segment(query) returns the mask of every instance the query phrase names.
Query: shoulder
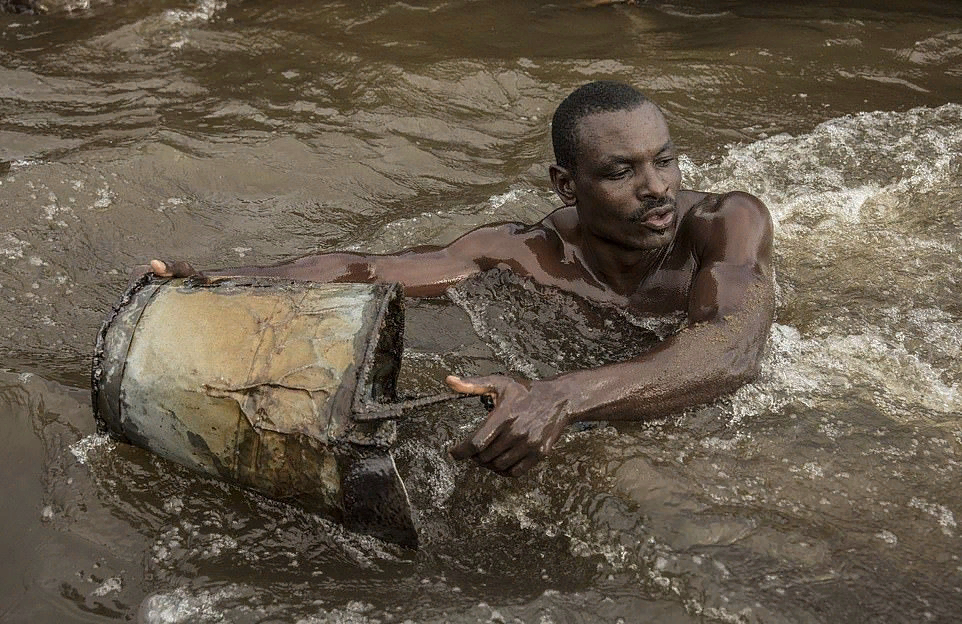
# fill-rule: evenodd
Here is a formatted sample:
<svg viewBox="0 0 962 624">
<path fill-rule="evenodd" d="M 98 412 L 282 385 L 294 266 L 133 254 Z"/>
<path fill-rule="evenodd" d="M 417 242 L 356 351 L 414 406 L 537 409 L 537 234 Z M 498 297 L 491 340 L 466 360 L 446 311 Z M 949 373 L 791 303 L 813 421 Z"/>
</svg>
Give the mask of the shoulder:
<svg viewBox="0 0 962 624">
<path fill-rule="evenodd" d="M 465 234 L 446 248 L 447 253 L 473 257 L 482 268 L 490 268 L 504 262 L 517 269 L 525 267 L 555 249 L 561 244 L 559 234 L 551 219 L 553 214 L 534 224 L 514 222 L 493 223 L 480 227 Z"/>
<path fill-rule="evenodd" d="M 686 217 L 690 224 L 693 242 L 697 255 L 703 259 L 721 259 L 736 261 L 740 258 L 745 261 L 761 256 L 770 257 L 773 234 L 773 225 L 771 215 L 766 205 L 758 198 L 746 192 L 735 191 L 722 194 L 704 193 L 698 194 Z"/>
<path fill-rule="evenodd" d="M 529 245 L 533 240 L 557 237 L 558 233 L 551 220 L 554 213 L 540 221 L 532 224 L 516 222 L 491 223 L 477 228 L 465 234 L 455 242 L 480 247 L 485 247 L 493 245 L 497 247 L 504 246 L 511 247 Z"/>
<path fill-rule="evenodd" d="M 758 225 L 772 222 L 769 210 L 761 200 L 750 193 L 739 191 L 733 191 L 722 194 L 712 193 L 699 193 L 687 191 L 692 196 L 691 207 L 691 215 L 697 220 L 704 222 L 733 219 L 750 221 Z"/>
</svg>

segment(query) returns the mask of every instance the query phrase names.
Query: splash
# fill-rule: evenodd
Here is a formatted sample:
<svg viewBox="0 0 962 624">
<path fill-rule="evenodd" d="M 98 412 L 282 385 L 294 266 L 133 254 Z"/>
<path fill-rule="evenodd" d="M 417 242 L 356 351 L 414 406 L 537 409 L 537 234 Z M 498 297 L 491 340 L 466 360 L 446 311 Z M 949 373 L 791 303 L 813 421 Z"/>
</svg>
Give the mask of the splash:
<svg viewBox="0 0 962 624">
<path fill-rule="evenodd" d="M 211 21 L 218 12 L 224 10 L 227 6 L 226 0 L 199 0 L 192 10 L 176 9 L 167 10 L 165 14 L 167 19 L 171 22 L 183 24 L 196 21 L 207 22 Z"/>
<path fill-rule="evenodd" d="M 91 457 L 91 453 L 109 451 L 111 447 L 116 443 L 106 434 L 93 434 L 85 437 L 70 445 L 69 449 L 71 453 L 77 460 L 81 464 L 87 464 Z"/>
<path fill-rule="evenodd" d="M 779 224 L 821 217 L 851 223 L 860 221 L 869 200 L 901 195 L 916 195 L 944 188 L 946 181 L 959 179 L 962 144 L 962 105 L 947 104 L 937 108 L 917 108 L 904 112 L 870 112 L 833 119 L 818 125 L 811 133 L 797 137 L 783 134 L 746 145 L 735 145 L 717 162 L 700 166 L 687 159 L 681 162 L 690 187 L 722 193 L 735 188 L 755 194 L 768 204 Z"/>
</svg>

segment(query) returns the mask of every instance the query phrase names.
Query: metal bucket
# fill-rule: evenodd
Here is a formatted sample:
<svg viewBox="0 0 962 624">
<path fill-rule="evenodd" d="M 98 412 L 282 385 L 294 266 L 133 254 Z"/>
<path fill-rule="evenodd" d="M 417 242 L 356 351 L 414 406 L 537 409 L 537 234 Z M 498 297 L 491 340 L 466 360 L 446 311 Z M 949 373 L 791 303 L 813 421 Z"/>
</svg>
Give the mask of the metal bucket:
<svg viewBox="0 0 962 624">
<path fill-rule="evenodd" d="M 403 297 L 398 285 L 325 284 L 266 278 L 216 278 L 208 282 L 178 279 L 158 279 L 149 275 L 132 285 L 102 326 L 95 350 L 92 377 L 93 409 L 102 427 L 122 439 L 196 470 L 250 487 L 273 498 L 290 501 L 345 524 L 348 528 L 414 548 L 418 541 L 409 500 L 390 451 L 397 432 L 393 419 L 401 410 L 393 404 L 403 342 Z"/>
</svg>

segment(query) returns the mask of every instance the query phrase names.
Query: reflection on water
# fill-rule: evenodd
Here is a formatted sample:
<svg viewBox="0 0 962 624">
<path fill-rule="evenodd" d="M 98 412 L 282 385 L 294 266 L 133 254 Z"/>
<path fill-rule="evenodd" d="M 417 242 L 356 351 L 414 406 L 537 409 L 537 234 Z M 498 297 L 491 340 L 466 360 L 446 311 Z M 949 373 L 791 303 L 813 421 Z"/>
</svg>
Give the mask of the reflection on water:
<svg viewBox="0 0 962 624">
<path fill-rule="evenodd" d="M 95 3 L 64 16 L 0 15 L 0 365 L 0 430 L 5 441 L 0 618 L 11 621 L 290 622 L 693 622 L 953 621 L 962 607 L 959 473 L 962 468 L 962 310 L 957 292 L 962 279 L 962 128 L 959 8 L 952 2 L 794 5 L 695 1 L 608 6 L 508 1 L 269 3 L 194 1 Z M 631 80 L 665 106 L 691 188 L 753 191 L 769 205 L 776 223 L 777 318 L 759 380 L 710 405 L 650 422 L 568 431 L 552 455 L 526 477 L 510 481 L 449 460 L 445 450 L 484 418 L 484 408 L 470 401 L 434 406 L 402 424 L 397 459 L 417 509 L 425 547 L 416 554 L 361 536 L 293 508 L 206 478 L 94 433 L 87 392 L 87 360 L 100 322 L 126 281 L 127 268 L 152 256 L 191 258 L 199 267 L 265 263 L 320 249 L 392 250 L 412 244 L 445 242 L 489 220 L 537 220 L 555 206 L 546 183 L 549 114 L 570 88 L 595 77 Z M 444 375 L 509 371 L 537 377 L 632 356 L 673 330 L 682 319 L 638 319 L 494 271 L 460 286 L 447 299 L 409 303 L 402 392 L 435 393 Z"/>
</svg>

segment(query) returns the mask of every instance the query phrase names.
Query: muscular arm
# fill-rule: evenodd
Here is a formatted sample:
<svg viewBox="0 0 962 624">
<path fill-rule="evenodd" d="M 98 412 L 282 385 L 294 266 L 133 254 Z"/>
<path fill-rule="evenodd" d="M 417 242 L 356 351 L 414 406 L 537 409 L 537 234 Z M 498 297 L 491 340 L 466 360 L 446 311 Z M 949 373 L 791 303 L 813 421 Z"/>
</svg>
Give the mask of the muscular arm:
<svg viewBox="0 0 962 624">
<path fill-rule="evenodd" d="M 772 230 L 770 215 L 762 203 L 750 195 L 735 193 L 721 197 L 714 209 L 698 217 L 699 265 L 690 293 L 688 327 L 636 359 L 587 370 L 573 372 L 542 381 L 514 382 L 502 377 L 481 378 L 468 383 L 449 377 L 449 384 L 459 391 L 494 394 L 496 407 L 475 434 L 451 450 L 456 459 L 470 457 L 494 471 L 515 475 L 522 473 L 543 458 L 568 424 L 581 420 L 635 420 L 661 416 L 713 400 L 755 377 L 774 313 L 774 288 L 771 264 Z"/>
<path fill-rule="evenodd" d="M 519 233 L 525 227 L 518 224 L 503 224 L 479 228 L 468 233 L 446 246 L 422 246 L 387 255 L 340 252 L 315 254 L 279 264 L 265 267 L 250 266 L 205 271 L 205 275 L 245 275 L 278 277 L 325 282 L 378 283 L 391 282 L 401 283 L 407 295 L 418 297 L 440 296 L 449 287 L 477 273 L 494 267 L 505 258 L 513 258 L 520 239 Z M 164 276 L 181 276 L 192 271 L 187 263 L 175 263 L 169 268 L 153 261 L 154 272 Z"/>
<path fill-rule="evenodd" d="M 689 297 L 688 326 L 650 351 L 631 361 L 554 378 L 553 382 L 568 389 L 577 388 L 578 397 L 569 403 L 574 420 L 597 419 L 611 420 L 640 419 L 664 415 L 707 402 L 732 391 L 756 376 L 774 312 L 774 287 L 771 266 L 772 227 L 768 211 L 756 198 L 743 194 L 731 194 L 724 197 L 700 226 L 707 230 L 701 238 L 705 243 Z"/>
</svg>

